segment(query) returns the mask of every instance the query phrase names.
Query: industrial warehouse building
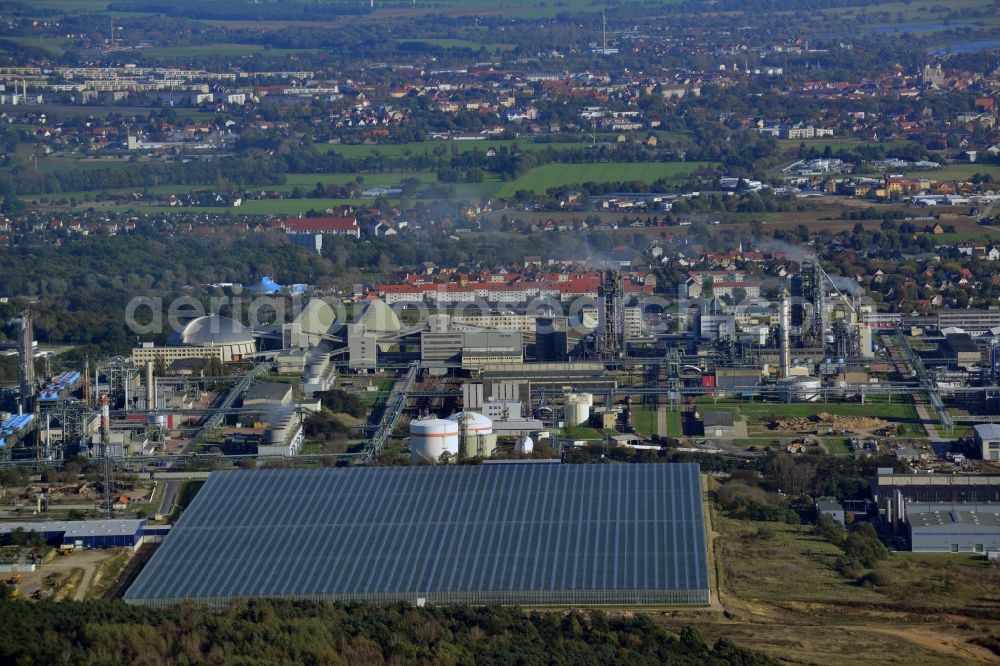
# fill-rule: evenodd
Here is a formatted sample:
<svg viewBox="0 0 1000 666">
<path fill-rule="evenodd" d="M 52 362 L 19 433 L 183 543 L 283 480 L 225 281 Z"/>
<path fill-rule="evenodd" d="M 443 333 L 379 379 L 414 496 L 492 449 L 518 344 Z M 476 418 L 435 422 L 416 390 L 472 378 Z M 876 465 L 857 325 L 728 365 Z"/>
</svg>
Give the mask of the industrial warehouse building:
<svg viewBox="0 0 1000 666">
<path fill-rule="evenodd" d="M 906 517 L 909 528 L 911 549 L 915 552 L 934 552 L 975 553 L 1000 552 L 1000 506 L 989 505 L 937 504 L 908 503 L 906 507 Z"/>
<path fill-rule="evenodd" d="M 47 522 L 11 523 L 0 523 L 0 543 L 5 543 L 13 532 L 19 529 L 29 533 L 34 532 L 42 536 L 49 545 L 65 548 L 80 548 L 95 549 L 120 547 L 137 548 L 142 544 L 147 522 L 143 519 L 120 520 L 55 521 Z"/>
<path fill-rule="evenodd" d="M 991 423 L 989 424 L 978 424 L 974 426 L 975 440 L 977 446 L 979 450 L 980 456 L 983 460 L 1000 461 L 1000 425 Z"/>
<path fill-rule="evenodd" d="M 240 597 L 278 597 L 384 603 L 561 604 L 709 604 L 707 551 L 699 469 L 696 464 L 571 465 L 541 462 L 463 466 L 266 470 L 214 473 L 125 595 L 127 602 L 161 606 L 188 598 L 217 606 Z"/>
</svg>

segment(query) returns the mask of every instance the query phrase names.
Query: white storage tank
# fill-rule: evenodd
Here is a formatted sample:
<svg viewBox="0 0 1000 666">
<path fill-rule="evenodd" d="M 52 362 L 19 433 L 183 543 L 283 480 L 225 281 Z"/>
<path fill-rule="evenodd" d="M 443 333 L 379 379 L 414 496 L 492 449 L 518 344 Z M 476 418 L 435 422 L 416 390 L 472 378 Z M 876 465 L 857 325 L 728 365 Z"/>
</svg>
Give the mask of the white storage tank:
<svg viewBox="0 0 1000 666">
<path fill-rule="evenodd" d="M 567 394 L 564 415 L 565 427 L 570 428 L 586 423 L 589 419 L 593 396 L 590 394 Z"/>
<path fill-rule="evenodd" d="M 515 451 L 517 454 L 524 455 L 529 454 L 533 452 L 534 442 L 530 436 L 524 435 L 525 436 L 519 437 L 515 444 Z"/>
<path fill-rule="evenodd" d="M 410 441 L 411 457 L 414 462 L 423 462 L 436 464 L 444 452 L 454 455 L 459 453 L 459 427 L 457 423 L 449 420 L 432 418 L 412 421 L 410 425 Z"/>
<path fill-rule="evenodd" d="M 458 435 L 460 450 L 463 456 L 470 457 L 489 457 L 495 452 L 497 439 L 494 433 L 492 420 L 481 413 L 469 411 L 464 411 L 452 415 L 447 419 L 455 424 L 458 429 Z"/>
<path fill-rule="evenodd" d="M 819 400 L 820 396 L 821 381 L 819 378 L 804 376 L 791 377 L 780 382 L 784 399 L 791 402 L 814 402 Z"/>
</svg>

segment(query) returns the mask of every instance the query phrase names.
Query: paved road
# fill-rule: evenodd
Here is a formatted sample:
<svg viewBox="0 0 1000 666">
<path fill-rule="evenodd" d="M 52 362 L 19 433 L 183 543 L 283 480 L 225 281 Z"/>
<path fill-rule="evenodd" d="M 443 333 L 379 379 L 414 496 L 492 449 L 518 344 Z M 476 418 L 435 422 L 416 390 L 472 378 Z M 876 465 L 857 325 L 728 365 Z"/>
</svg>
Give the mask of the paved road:
<svg viewBox="0 0 1000 666">
<path fill-rule="evenodd" d="M 159 482 L 165 484 L 163 495 L 160 502 L 157 513 L 162 514 L 169 514 L 174 505 L 180 485 L 181 481 L 174 479 Z"/>
<path fill-rule="evenodd" d="M 950 442 L 953 440 L 941 436 L 937 428 L 938 424 L 935 418 L 931 416 L 928 404 L 918 395 L 914 400 L 914 406 L 922 425 L 926 429 L 930 442 Z"/>
</svg>

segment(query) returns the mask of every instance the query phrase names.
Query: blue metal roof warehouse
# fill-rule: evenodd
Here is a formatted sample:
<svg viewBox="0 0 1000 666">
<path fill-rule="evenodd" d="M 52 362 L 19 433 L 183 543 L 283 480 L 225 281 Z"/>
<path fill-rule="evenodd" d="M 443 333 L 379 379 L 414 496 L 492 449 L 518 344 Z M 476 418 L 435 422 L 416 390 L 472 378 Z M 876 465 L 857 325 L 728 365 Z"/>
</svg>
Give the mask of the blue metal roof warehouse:
<svg viewBox="0 0 1000 666">
<path fill-rule="evenodd" d="M 709 600 L 709 581 L 699 468 L 694 464 L 622 464 L 618 465 L 502 464 L 476 466 L 267 470 L 214 473 L 125 595 L 126 601 L 160 606 L 188 598 L 216 605 L 244 597 L 281 597 L 371 602 L 549 604 L 706 604 Z"/>
<path fill-rule="evenodd" d="M 27 532 L 36 532 L 44 537 L 47 543 L 57 546 L 80 548 L 103 548 L 124 547 L 137 548 L 142 542 L 147 520 L 141 519 L 117 519 L 111 520 L 60 521 L 20 523 L 0 523 L 0 543 L 5 542 L 11 533 L 18 529 L 22 529 Z"/>
</svg>

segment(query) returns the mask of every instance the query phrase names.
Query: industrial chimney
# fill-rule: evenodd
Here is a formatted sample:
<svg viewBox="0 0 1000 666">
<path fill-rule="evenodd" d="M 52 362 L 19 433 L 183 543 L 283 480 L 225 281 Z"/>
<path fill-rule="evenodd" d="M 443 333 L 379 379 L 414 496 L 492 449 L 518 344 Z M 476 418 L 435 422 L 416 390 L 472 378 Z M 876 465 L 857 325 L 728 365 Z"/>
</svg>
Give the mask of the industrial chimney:
<svg viewBox="0 0 1000 666">
<path fill-rule="evenodd" d="M 155 380 L 153 370 L 154 366 L 150 360 L 145 363 L 145 382 L 146 404 L 146 411 L 153 411 L 156 407 L 155 403 L 156 401 Z"/>
<path fill-rule="evenodd" d="M 790 356 L 791 352 L 790 347 L 790 303 L 788 291 L 783 289 L 781 294 L 779 324 L 780 328 L 780 370 L 782 378 L 790 376 L 790 371 L 791 363 Z"/>
</svg>

